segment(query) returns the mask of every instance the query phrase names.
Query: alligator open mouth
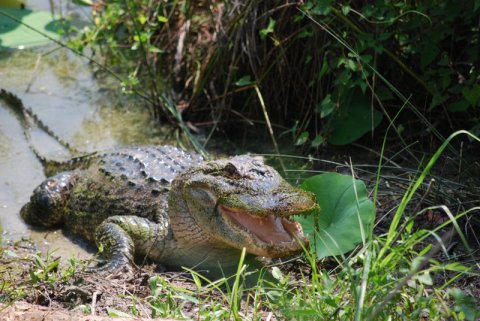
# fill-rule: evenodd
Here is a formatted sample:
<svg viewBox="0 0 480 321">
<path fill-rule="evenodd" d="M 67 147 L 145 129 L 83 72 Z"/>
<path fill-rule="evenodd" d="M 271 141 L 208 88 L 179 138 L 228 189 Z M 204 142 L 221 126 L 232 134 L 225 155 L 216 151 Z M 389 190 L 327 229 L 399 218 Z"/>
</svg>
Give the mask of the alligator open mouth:
<svg viewBox="0 0 480 321">
<path fill-rule="evenodd" d="M 220 205 L 218 210 L 231 221 L 242 228 L 248 231 L 256 237 L 260 241 L 268 244 L 272 243 L 278 245 L 285 243 L 291 244 L 295 243 L 299 240 L 303 242 L 305 238 L 301 226 L 296 222 L 291 221 L 286 218 L 273 215 L 270 215 L 263 217 L 254 216 L 240 210 L 228 208 L 226 206 Z"/>
</svg>

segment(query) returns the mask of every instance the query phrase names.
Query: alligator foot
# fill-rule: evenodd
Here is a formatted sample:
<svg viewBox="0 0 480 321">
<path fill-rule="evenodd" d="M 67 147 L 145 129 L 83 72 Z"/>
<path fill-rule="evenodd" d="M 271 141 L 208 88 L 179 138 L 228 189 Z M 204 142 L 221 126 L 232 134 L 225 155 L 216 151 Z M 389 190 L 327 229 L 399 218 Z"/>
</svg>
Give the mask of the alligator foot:
<svg viewBox="0 0 480 321">
<path fill-rule="evenodd" d="M 88 270 L 93 272 L 106 271 L 111 271 L 123 269 L 131 270 L 134 265 L 134 253 L 141 254 L 147 254 L 146 252 L 151 246 L 151 241 L 158 242 L 158 228 L 157 224 L 147 219 L 136 216 L 111 216 L 104 221 L 96 230 L 95 235 L 95 239 L 98 247 L 104 249 L 104 255 L 107 261 L 105 264 L 90 268 Z"/>
</svg>

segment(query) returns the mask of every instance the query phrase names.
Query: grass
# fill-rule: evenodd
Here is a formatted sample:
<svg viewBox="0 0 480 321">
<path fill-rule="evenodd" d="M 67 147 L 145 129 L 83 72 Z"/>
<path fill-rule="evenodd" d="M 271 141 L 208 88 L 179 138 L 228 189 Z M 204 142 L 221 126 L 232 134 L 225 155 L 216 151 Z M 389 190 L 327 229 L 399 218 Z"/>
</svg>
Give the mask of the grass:
<svg viewBox="0 0 480 321">
<path fill-rule="evenodd" d="M 121 286 L 100 276 L 83 273 L 84 263 L 72 258 L 66 264 L 49 254 L 44 257 L 35 253 L 19 256 L 15 252 L 17 248 L 3 248 L 0 255 L 0 301 L 10 304 L 23 299 L 42 304 L 58 303 L 69 308 L 80 307 L 83 311 L 119 316 L 125 315 L 198 319 L 205 320 L 262 320 L 266 319 L 317 320 L 474 320 L 480 316 L 474 300 L 456 287 L 458 280 L 467 277 L 479 278 L 478 260 L 473 256 L 465 236 L 459 225 L 459 219 L 480 208 L 475 207 L 455 215 L 447 207 L 442 205 L 411 211 L 413 198 L 417 196 L 432 168 L 452 139 L 461 134 L 467 135 L 476 141 L 480 139 L 465 131 L 459 131 L 447 138 L 430 160 L 423 171 L 411 183 L 394 211 L 388 230 L 383 234 L 368 234 L 363 244 L 347 255 L 318 261 L 314 254 L 306 250 L 303 260 L 296 261 L 293 268 L 287 264 L 269 265 L 256 272 L 247 266 L 243 251 L 235 274 L 213 280 L 199 272 L 187 269 L 181 273 L 152 275 L 151 271 L 138 271 L 132 276 L 118 276 Z M 414 219 L 431 210 L 442 210 L 449 218 L 431 230 L 416 227 Z M 468 266 L 451 258 L 447 246 L 454 233 L 458 234 L 471 261 Z M 179 122 L 181 130 L 192 137 L 174 103 L 164 96 L 158 96 L 168 115 Z M 268 113 L 258 86 L 254 86 L 273 144 L 277 145 Z M 409 101 L 372 67 L 372 71 L 413 111 L 417 111 Z M 102 302 L 93 299 L 96 288 L 107 287 L 112 293 L 103 292 Z M 360 60 L 361 56 L 333 33 L 333 37 Z M 435 129 L 421 114 L 416 114 L 429 129 Z M 378 179 L 373 197 L 376 204 L 379 187 Z M 377 176 L 379 180 L 383 163 L 379 163 Z M 197 149 L 204 148 L 193 139 Z M 76 286 L 75 291 L 65 289 Z M 90 289 L 82 294 L 83 288 Z M 383 161 L 383 148 L 380 154 Z"/>
<path fill-rule="evenodd" d="M 410 213 L 412 199 L 449 142 L 461 133 L 479 139 L 467 132 L 461 131 L 452 134 L 438 150 L 417 178 L 412 181 L 397 207 L 386 234 L 368 234 L 364 243 L 347 255 L 318 261 L 313 253 L 306 249 L 304 258 L 289 264 L 268 265 L 257 271 L 248 267 L 244 250 L 239 260 L 238 267 L 234 275 L 211 279 L 199 272 L 187 269 L 182 272 L 165 274 L 145 273 L 147 280 L 143 286 L 139 283 L 130 290 L 123 293 L 115 292 L 111 295 L 124 302 L 116 306 L 97 303 L 96 313 L 102 312 L 114 316 L 126 315 L 203 320 L 440 320 L 474 320 L 480 316 L 480 312 L 473 298 L 455 286 L 463 278 L 479 278 L 478 261 L 474 258 L 459 224 L 459 219 L 480 208 L 476 207 L 455 215 L 445 206 L 436 206 Z M 58 259 L 49 254 L 44 258 L 34 253 L 27 259 L 21 259 L 26 268 L 16 272 L 21 278 L 11 277 L 13 272 L 6 273 L 8 266 L 1 272 L 0 301 L 12 303 L 17 300 L 35 298 L 39 304 L 49 300 L 59 302 L 72 309 L 59 294 L 63 286 L 76 284 L 81 288 L 89 277 L 82 271 L 84 264 L 73 258 L 65 264 L 60 264 Z M 415 227 L 415 218 L 427 212 L 442 210 L 449 219 L 430 230 Z M 465 252 L 471 259 L 469 267 L 451 258 L 447 246 L 455 232 L 464 245 Z M 92 304 L 88 295 L 77 303 L 86 312 L 85 305 Z M 90 283 L 95 287 L 102 281 L 99 275 Z M 143 277 L 136 276 L 122 281 L 128 284 Z M 8 251 L 4 250 L 1 258 L 3 262 Z"/>
</svg>

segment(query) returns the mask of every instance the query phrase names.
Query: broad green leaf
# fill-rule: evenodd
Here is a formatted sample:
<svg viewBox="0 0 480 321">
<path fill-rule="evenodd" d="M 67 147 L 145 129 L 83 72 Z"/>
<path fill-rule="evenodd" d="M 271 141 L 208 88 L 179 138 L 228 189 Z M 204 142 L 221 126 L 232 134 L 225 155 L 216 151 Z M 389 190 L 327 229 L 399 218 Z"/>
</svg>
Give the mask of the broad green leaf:
<svg viewBox="0 0 480 321">
<path fill-rule="evenodd" d="M 420 64 L 422 69 L 423 69 L 435 60 L 435 59 L 440 53 L 441 52 L 434 42 L 430 41 L 429 41 L 424 44 L 424 45 L 421 51 L 420 52 Z"/>
<path fill-rule="evenodd" d="M 372 227 L 375 215 L 373 203 L 368 197 L 365 185 L 362 181 L 352 179 L 352 177 L 335 173 L 327 173 L 311 177 L 302 184 L 302 188 L 315 194 L 317 201 L 320 206 L 321 210 L 317 213 L 304 217 L 296 217 L 296 220 L 301 224 L 305 234 L 309 237 L 311 245 L 315 247 L 317 258 L 342 254 L 351 250 L 358 244 L 362 242 L 362 236 L 366 237 Z"/>
<path fill-rule="evenodd" d="M 443 103 L 447 100 L 447 96 L 445 96 L 438 92 L 435 92 L 433 95 L 432 100 L 431 102 L 428 110 L 430 111 L 437 106 L 438 106 Z"/>
<path fill-rule="evenodd" d="M 311 38 L 313 35 L 314 34 L 312 30 L 307 29 L 303 29 L 303 30 L 299 32 L 298 37 L 301 38 Z"/>
<path fill-rule="evenodd" d="M 21 49 L 49 43 L 51 41 L 48 37 L 57 40 L 61 38 L 59 33 L 62 29 L 65 21 L 53 16 L 49 12 L 15 9 L 0 8 L 0 47 L 15 48 Z M 29 29 L 26 25 L 30 27 Z"/>
<path fill-rule="evenodd" d="M 460 100 L 458 101 L 453 103 L 447 106 L 448 111 L 453 112 L 461 112 L 467 110 L 470 106 L 469 102 L 464 100 Z"/>
<path fill-rule="evenodd" d="M 431 286 L 433 283 L 432 279 L 429 272 L 428 271 L 424 271 L 423 273 L 417 275 L 417 278 L 420 283 Z"/>
<path fill-rule="evenodd" d="M 316 137 L 312 140 L 311 145 L 311 146 L 315 148 L 323 144 L 324 142 L 324 138 L 320 135 L 316 135 Z"/>
<path fill-rule="evenodd" d="M 332 117 L 330 138 L 329 142 L 334 145 L 345 145 L 355 141 L 380 124 L 382 119 L 382 113 L 371 107 L 371 102 L 369 96 L 363 94 L 357 90 L 353 90 L 347 94 L 345 99 L 340 102 L 339 110 Z"/>
<path fill-rule="evenodd" d="M 461 290 L 457 288 L 450 288 L 447 290 L 447 294 L 452 297 L 455 301 L 455 305 L 453 308 L 457 313 L 461 313 L 464 315 L 466 320 L 471 321 L 475 321 L 480 316 L 480 312 L 476 303 L 474 297 L 466 294 Z"/>
<path fill-rule="evenodd" d="M 142 26 L 143 25 L 147 22 L 147 17 L 145 15 L 141 14 L 139 14 L 138 19 L 138 20 Z"/>
<path fill-rule="evenodd" d="M 168 18 L 164 16 L 160 16 L 162 15 L 158 16 L 157 15 L 157 20 L 162 23 L 164 23 L 168 22 Z"/>
<path fill-rule="evenodd" d="M 274 278 L 280 281 L 281 280 L 284 278 L 283 274 L 279 268 L 275 266 L 273 267 L 272 268 L 271 273 Z"/>
<path fill-rule="evenodd" d="M 358 67 L 355 61 L 351 59 L 346 59 L 345 64 L 345 66 L 349 68 L 349 69 L 353 71 L 357 71 L 358 69 Z"/>
<path fill-rule="evenodd" d="M 347 16 L 351 10 L 351 7 L 348 5 L 341 5 L 341 8 L 343 15 Z"/>
<path fill-rule="evenodd" d="M 309 134 L 307 131 L 303 131 L 296 140 L 295 143 L 296 146 L 302 145 L 308 140 Z"/>
<path fill-rule="evenodd" d="M 236 82 L 235 81 L 235 85 L 240 87 L 249 85 L 253 83 L 253 82 L 250 75 L 246 75 L 241 78 Z"/>
<path fill-rule="evenodd" d="M 60 261 L 61 260 L 57 259 L 53 261 L 48 265 L 47 270 L 49 272 L 53 271 L 53 270 L 57 269 Z"/>
<path fill-rule="evenodd" d="M 480 99 L 480 85 L 474 85 L 471 87 L 464 87 L 462 91 L 462 93 L 465 98 L 472 106 L 475 106 L 479 103 Z"/>
<path fill-rule="evenodd" d="M 40 281 L 40 279 L 37 275 L 33 270 L 29 270 L 29 274 L 32 282 L 35 283 L 36 283 Z"/>
<path fill-rule="evenodd" d="M 332 8 L 332 1 L 330 0 L 319 0 L 316 2 L 316 6 L 311 9 L 311 13 L 317 15 L 327 15 L 331 12 Z"/>
<path fill-rule="evenodd" d="M 332 101 L 331 96 L 332 95 L 328 94 L 326 96 L 318 106 L 317 105 L 316 111 L 319 112 L 320 112 L 320 117 L 323 118 L 324 118 L 332 113 L 335 109 L 335 103 L 336 102 Z"/>
</svg>

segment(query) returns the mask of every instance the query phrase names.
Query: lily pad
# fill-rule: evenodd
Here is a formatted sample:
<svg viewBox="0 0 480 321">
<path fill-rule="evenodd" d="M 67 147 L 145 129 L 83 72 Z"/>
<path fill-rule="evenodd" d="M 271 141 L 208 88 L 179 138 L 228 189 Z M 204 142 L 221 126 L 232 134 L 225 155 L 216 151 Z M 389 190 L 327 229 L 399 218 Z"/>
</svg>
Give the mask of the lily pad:
<svg viewBox="0 0 480 321">
<path fill-rule="evenodd" d="M 54 16 L 50 12 L 28 10 L 24 9 L 0 8 L 0 47 L 13 48 L 19 48 L 21 49 L 46 44 L 52 41 L 49 38 L 57 40 L 60 39 L 60 33 L 64 28 L 65 20 Z"/>
<path fill-rule="evenodd" d="M 368 197 L 365 185 L 362 181 L 354 179 L 352 177 L 335 173 L 327 173 L 307 178 L 301 187 L 306 190 L 314 193 L 321 208 L 321 211 L 305 217 L 296 217 L 296 219 L 301 225 L 311 244 L 315 249 L 317 258 L 339 255 L 350 251 L 368 235 L 373 225 L 375 214 L 373 203 Z"/>
</svg>

